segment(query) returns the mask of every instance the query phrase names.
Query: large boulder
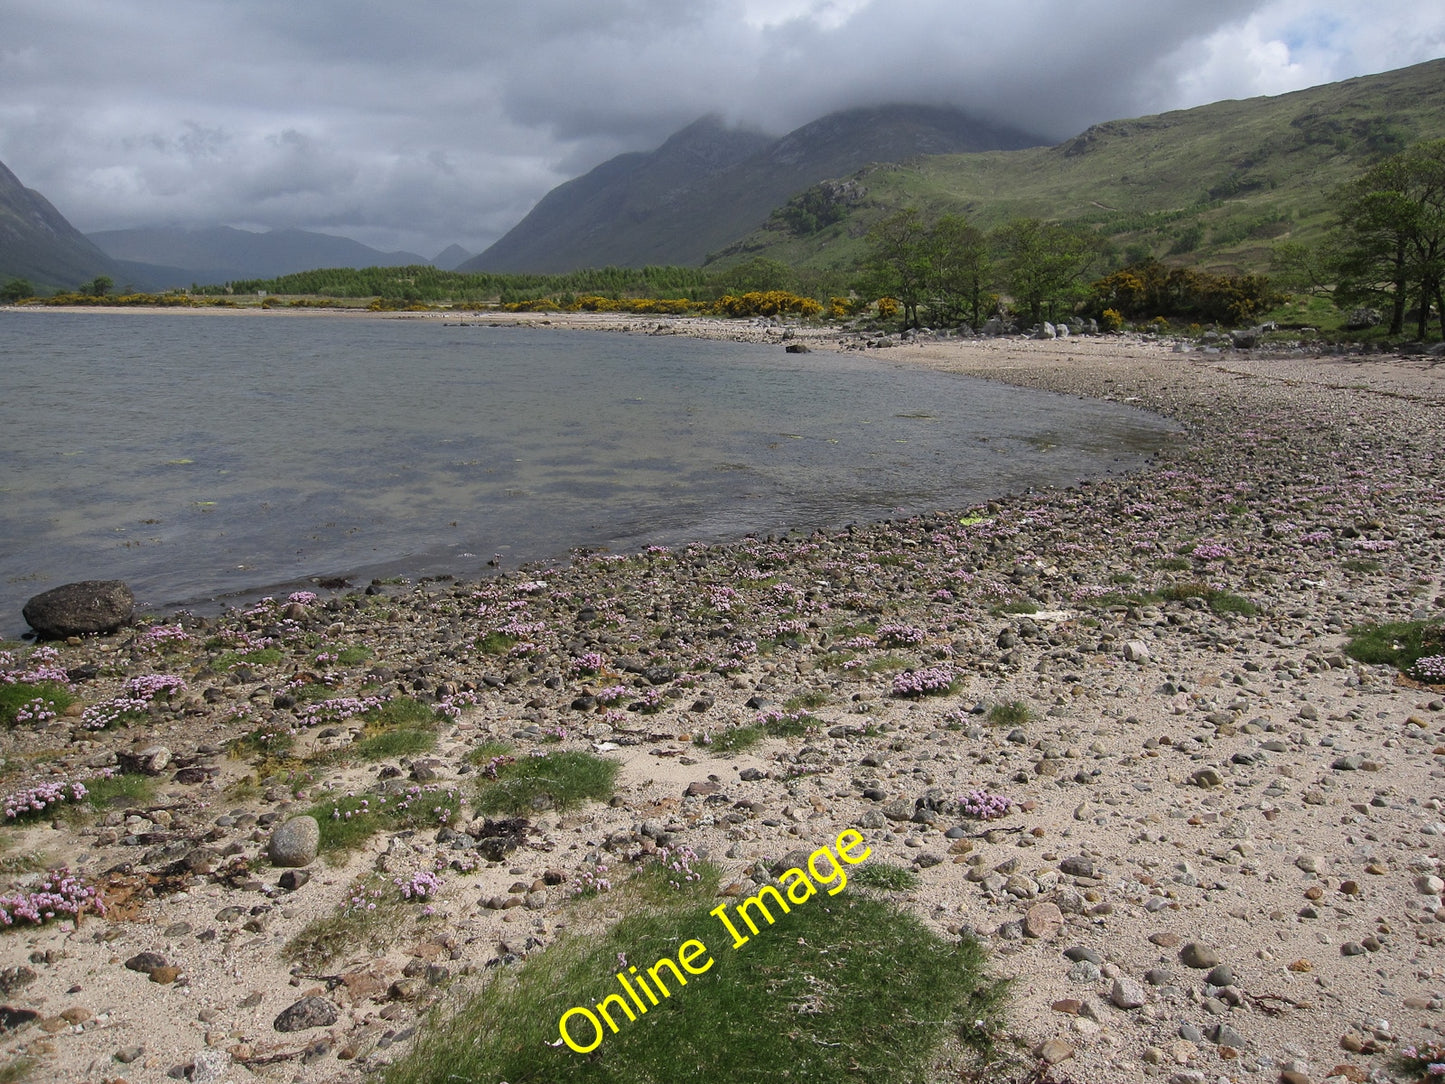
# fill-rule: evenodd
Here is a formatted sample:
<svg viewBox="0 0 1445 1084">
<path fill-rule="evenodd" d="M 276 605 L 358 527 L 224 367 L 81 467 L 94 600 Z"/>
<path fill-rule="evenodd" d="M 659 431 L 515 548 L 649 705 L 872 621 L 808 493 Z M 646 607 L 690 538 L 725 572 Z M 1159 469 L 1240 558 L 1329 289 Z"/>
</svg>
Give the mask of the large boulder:
<svg viewBox="0 0 1445 1084">
<path fill-rule="evenodd" d="M 273 832 L 268 844 L 268 856 L 276 867 L 304 867 L 316 858 L 320 841 L 319 822 L 312 816 L 300 815 L 285 822 Z"/>
<path fill-rule="evenodd" d="M 88 580 L 60 586 L 31 598 L 23 607 L 23 617 L 41 639 L 62 639 L 72 636 L 110 633 L 132 622 L 135 603 L 134 594 L 124 582 L 116 580 Z"/>
<path fill-rule="evenodd" d="M 1348 331 L 1355 331 L 1366 330 L 1378 326 L 1383 320 L 1383 315 L 1379 310 L 1371 307 L 1362 306 L 1354 309 L 1348 315 L 1344 324 L 1344 329 Z"/>
</svg>

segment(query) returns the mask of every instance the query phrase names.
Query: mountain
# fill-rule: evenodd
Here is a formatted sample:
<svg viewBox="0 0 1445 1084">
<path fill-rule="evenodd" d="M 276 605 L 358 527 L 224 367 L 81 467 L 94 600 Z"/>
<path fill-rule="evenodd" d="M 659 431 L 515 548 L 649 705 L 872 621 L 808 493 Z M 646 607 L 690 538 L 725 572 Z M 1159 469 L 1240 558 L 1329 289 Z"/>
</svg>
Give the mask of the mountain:
<svg viewBox="0 0 1445 1084">
<path fill-rule="evenodd" d="M 1029 147 L 1041 141 L 1020 131 L 985 124 L 956 109 L 893 105 L 836 112 L 776 139 L 754 132 L 727 128 L 718 117 L 704 118 L 679 131 L 653 152 L 623 154 L 552 190 L 517 226 L 480 255 L 457 268 L 462 271 L 564 272 L 584 267 L 667 265 L 700 266 L 711 253 L 757 226 L 791 196 L 823 180 L 851 173 L 872 162 L 898 162 L 924 155 Z"/>
<path fill-rule="evenodd" d="M 958 212 L 984 230 L 1024 215 L 1098 228 L 1125 259 L 1152 257 L 1224 271 L 1268 271 L 1272 248 L 1281 241 L 1317 242 L 1331 221 L 1331 193 L 1375 161 L 1420 140 L 1445 138 L 1445 63 L 1445 59 L 1276 96 L 1219 102 L 1196 108 L 1100 124 L 1056 146 L 1002 152 L 925 157 L 902 165 L 870 166 L 822 188 L 849 194 L 824 224 L 787 214 L 789 207 L 717 254 L 720 264 L 761 257 L 822 271 L 858 266 L 869 227 L 887 214 L 911 206 L 929 217 Z"/>
<path fill-rule="evenodd" d="M 442 251 L 430 261 L 433 266 L 443 270 L 454 270 L 462 264 L 471 259 L 476 255 L 457 244 L 452 244 Z"/>
<path fill-rule="evenodd" d="M 430 261 L 411 252 L 384 252 L 346 238 L 295 229 L 255 232 L 227 227 L 196 228 L 154 227 L 96 232 L 89 235 L 91 241 L 122 266 L 123 278 L 141 288 L 156 289 L 251 279 L 266 279 L 315 268 L 422 265 Z"/>
<path fill-rule="evenodd" d="M 0 284 L 15 277 L 27 280 L 37 289 L 72 288 L 103 274 L 117 279 L 119 272 L 112 260 L 77 230 L 39 193 L 24 187 L 9 169 L 0 162 Z"/>
</svg>

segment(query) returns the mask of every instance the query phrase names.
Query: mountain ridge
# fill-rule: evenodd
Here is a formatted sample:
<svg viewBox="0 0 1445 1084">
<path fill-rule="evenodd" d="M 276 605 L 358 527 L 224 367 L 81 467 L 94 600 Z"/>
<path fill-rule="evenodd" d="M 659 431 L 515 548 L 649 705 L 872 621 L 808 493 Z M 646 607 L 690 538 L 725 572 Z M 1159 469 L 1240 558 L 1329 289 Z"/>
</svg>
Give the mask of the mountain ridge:
<svg viewBox="0 0 1445 1084">
<path fill-rule="evenodd" d="M 777 138 L 725 126 L 718 117 L 704 117 L 680 130 L 653 151 L 622 154 L 550 191 L 520 223 L 484 252 L 457 268 L 462 271 L 564 272 L 590 266 L 701 265 L 712 251 L 760 224 L 791 195 L 822 180 L 853 171 L 872 161 L 902 161 L 924 154 L 1038 145 L 1040 139 L 1018 130 L 979 121 L 963 111 L 946 107 L 896 104 L 844 110 L 827 115 Z"/>
<path fill-rule="evenodd" d="M 182 288 L 195 284 L 219 284 L 237 280 L 267 278 L 323 267 L 407 266 L 429 264 L 430 260 L 413 252 L 384 252 L 348 238 L 293 228 L 257 232 L 225 226 L 203 227 L 164 226 L 102 231 L 89 234 L 89 239 L 124 269 L 129 281 L 144 289 Z"/>
<path fill-rule="evenodd" d="M 0 161 L 0 282 L 23 278 L 36 288 L 72 288 L 101 275 L 114 277 L 119 273 L 115 263 L 79 231 L 39 192 L 25 187 L 13 173 Z"/>
</svg>

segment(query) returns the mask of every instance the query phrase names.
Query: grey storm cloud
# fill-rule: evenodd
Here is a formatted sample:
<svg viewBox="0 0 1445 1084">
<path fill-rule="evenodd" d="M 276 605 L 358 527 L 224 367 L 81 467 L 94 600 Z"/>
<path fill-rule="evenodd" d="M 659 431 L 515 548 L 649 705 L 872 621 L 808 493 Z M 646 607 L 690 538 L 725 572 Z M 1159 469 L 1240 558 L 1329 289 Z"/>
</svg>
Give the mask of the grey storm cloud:
<svg viewBox="0 0 1445 1084">
<path fill-rule="evenodd" d="M 311 228 L 429 255 L 454 241 L 478 251 L 516 222 L 551 187 L 623 150 L 647 149 L 704 113 L 778 134 L 838 108 L 888 102 L 950 104 L 1056 141 L 1101 120 L 1299 88 L 1445 55 L 1445 12 L 1402 0 L 1212 0 L 1072 0 L 590 0 L 532 0 L 527 4 L 444 0 L 406 7 L 376 0 L 189 0 L 0 1 L 0 159 L 84 230 L 163 224 Z"/>
</svg>

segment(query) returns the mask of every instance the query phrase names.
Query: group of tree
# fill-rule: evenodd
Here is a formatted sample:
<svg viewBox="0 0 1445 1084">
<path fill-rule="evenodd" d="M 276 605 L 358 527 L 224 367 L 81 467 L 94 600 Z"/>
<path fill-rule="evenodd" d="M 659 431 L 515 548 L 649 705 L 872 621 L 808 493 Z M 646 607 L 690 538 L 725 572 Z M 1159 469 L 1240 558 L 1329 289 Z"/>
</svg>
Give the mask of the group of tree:
<svg viewBox="0 0 1445 1084">
<path fill-rule="evenodd" d="M 1150 258 L 1095 280 L 1108 254 L 1103 239 L 1087 228 L 1029 218 L 1016 219 L 985 235 L 958 216 L 948 214 L 929 224 L 916 210 L 903 210 L 885 218 L 871 230 L 868 272 L 862 288 L 865 295 L 890 297 L 896 301 L 905 327 L 921 327 L 922 311 L 934 325 L 978 327 L 999 308 L 1006 295 L 1019 318 L 1032 325 L 1079 315 L 1134 320 L 1164 318 L 1233 325 L 1246 322 L 1285 300 L 1262 275 L 1216 275 L 1188 268 L 1170 268 Z"/>
<path fill-rule="evenodd" d="M 1277 265 L 1295 287 L 1331 293 L 1339 308 L 1374 307 L 1389 313 L 1387 334 L 1403 334 L 1407 318 L 1413 316 L 1415 337 L 1427 338 L 1432 310 L 1437 315 L 1441 337 L 1445 338 L 1445 145 L 1445 139 L 1419 143 L 1372 166 L 1333 195 L 1335 224 L 1323 244 L 1310 248 L 1296 245 L 1284 246 L 1277 253 Z"/>
</svg>

